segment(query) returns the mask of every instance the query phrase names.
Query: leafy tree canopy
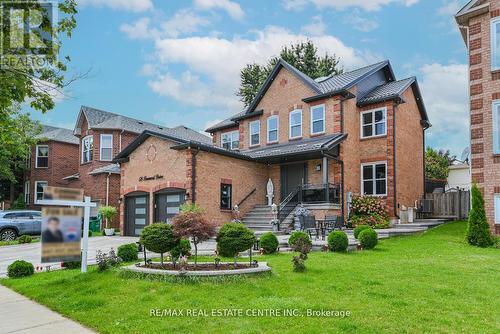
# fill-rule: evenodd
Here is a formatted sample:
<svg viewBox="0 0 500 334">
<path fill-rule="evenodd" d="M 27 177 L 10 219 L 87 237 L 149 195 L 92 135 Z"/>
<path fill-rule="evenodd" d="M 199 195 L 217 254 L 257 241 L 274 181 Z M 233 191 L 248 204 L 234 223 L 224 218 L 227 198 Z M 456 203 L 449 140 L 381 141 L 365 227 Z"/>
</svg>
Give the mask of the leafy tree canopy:
<svg viewBox="0 0 500 334">
<path fill-rule="evenodd" d="M 322 56 L 318 55 L 318 50 L 312 41 L 308 40 L 307 42 L 302 42 L 288 46 L 282 47 L 279 57 L 310 77 L 314 79 L 325 76 L 340 74 L 344 71 L 339 65 L 339 59 L 334 55 L 330 55 L 326 53 Z M 246 107 L 251 103 L 266 79 L 278 61 L 278 57 L 272 57 L 266 65 L 262 65 L 254 63 L 246 65 L 240 72 L 240 78 L 241 82 L 237 94 Z"/>
<path fill-rule="evenodd" d="M 425 175 L 427 179 L 437 179 L 442 180 L 447 179 L 449 172 L 449 167 L 455 158 L 455 156 L 451 156 L 449 151 L 442 150 L 438 150 L 428 147 L 426 151 L 425 158 Z"/>
</svg>

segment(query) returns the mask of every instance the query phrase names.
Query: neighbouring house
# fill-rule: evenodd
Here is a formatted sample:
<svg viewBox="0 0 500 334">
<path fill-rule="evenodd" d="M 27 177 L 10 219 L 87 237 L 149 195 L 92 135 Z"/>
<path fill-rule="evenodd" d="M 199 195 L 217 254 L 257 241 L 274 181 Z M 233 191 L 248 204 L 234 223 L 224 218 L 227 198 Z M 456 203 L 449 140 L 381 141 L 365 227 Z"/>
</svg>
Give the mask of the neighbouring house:
<svg viewBox="0 0 500 334">
<path fill-rule="evenodd" d="M 72 130 L 45 125 L 42 125 L 42 133 L 38 136 L 39 142 L 33 149 L 27 160 L 27 168 L 24 175 L 24 199 L 29 209 L 41 209 L 36 200 L 41 200 L 43 195 L 43 189 L 45 186 L 70 187 L 70 181 L 64 179 L 65 176 L 75 172 L 78 168 L 78 160 L 74 158 L 78 156 L 79 148 L 79 142 L 78 138 L 74 136 Z"/>
<path fill-rule="evenodd" d="M 469 163 L 467 162 L 457 162 L 449 166 L 449 172 L 445 189 L 447 191 L 454 189 L 466 190 L 470 190 L 471 186 L 471 182 L 470 167 Z"/>
<path fill-rule="evenodd" d="M 500 235 L 500 1 L 473 0 L 468 2 L 455 16 L 461 33 L 468 49 L 469 59 L 470 105 L 471 170 L 472 181 L 478 184 L 484 196 L 487 219 L 493 232 Z"/>
<path fill-rule="evenodd" d="M 153 129 L 145 131 L 118 154 L 114 161 L 121 164 L 121 230 L 127 235 L 138 235 L 144 226 L 155 221 L 168 221 L 179 212 L 179 206 L 185 202 L 196 202 L 206 210 L 208 216 L 221 222 L 228 221 L 236 214 L 243 216 L 244 223 L 257 230 L 271 230 L 270 220 L 273 216 L 266 196 L 273 195 L 271 199 L 278 207 L 278 219 L 282 226 L 290 223 L 291 213 L 299 203 L 305 204 L 318 218 L 333 214 L 347 216 L 348 194 L 377 196 L 384 200 L 389 215 L 395 219 L 401 206 L 411 206 L 424 195 L 424 163 L 425 131 L 430 125 L 416 78 L 397 79 L 388 60 L 338 75 L 313 80 L 283 60 L 279 60 L 254 100 L 247 109 L 205 130 L 212 134 L 212 143 L 208 143 L 176 137 Z"/>
</svg>

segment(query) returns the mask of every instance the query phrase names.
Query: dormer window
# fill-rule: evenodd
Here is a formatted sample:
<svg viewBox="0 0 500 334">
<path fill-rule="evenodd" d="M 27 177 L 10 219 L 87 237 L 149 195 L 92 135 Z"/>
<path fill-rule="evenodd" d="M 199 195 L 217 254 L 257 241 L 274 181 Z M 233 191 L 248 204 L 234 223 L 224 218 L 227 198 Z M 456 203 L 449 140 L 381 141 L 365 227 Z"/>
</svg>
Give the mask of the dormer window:
<svg viewBox="0 0 500 334">
<path fill-rule="evenodd" d="M 86 136 L 82 141 L 82 163 L 87 163 L 93 160 L 93 136 Z"/>
<path fill-rule="evenodd" d="M 492 63 L 491 61 L 492 70 L 500 70 L 500 18 L 495 18 L 491 23 L 491 37 L 492 59 Z"/>
<path fill-rule="evenodd" d="M 226 149 L 230 150 L 234 150 L 239 149 L 239 132 L 240 131 L 236 130 L 234 131 L 223 133 L 221 135 L 221 146 Z"/>
<path fill-rule="evenodd" d="M 382 108 L 363 112 L 361 114 L 361 138 L 369 138 L 382 136 L 386 135 L 386 118 L 387 108 Z"/>
</svg>

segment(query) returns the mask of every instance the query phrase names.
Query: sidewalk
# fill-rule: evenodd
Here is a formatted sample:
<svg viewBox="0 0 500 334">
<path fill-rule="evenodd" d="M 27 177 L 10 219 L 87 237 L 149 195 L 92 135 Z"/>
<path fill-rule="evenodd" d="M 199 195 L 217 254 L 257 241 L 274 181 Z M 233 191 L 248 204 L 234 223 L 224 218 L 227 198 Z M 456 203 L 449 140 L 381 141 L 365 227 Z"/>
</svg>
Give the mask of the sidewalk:
<svg viewBox="0 0 500 334">
<path fill-rule="evenodd" d="M 60 333 L 83 334 L 90 334 L 96 333 L 73 321 L 68 319 L 49 309 L 1 285 L 0 286 L 0 334 L 13 333 L 18 333 L 55 334 Z"/>
</svg>

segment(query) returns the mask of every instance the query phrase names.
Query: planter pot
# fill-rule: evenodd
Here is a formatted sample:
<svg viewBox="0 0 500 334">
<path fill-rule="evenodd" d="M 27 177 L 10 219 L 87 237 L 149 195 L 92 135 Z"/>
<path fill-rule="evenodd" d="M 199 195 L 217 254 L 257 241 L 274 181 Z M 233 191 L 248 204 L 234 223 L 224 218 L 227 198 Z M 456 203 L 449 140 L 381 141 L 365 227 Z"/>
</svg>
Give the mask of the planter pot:
<svg viewBox="0 0 500 334">
<path fill-rule="evenodd" d="M 115 232 L 115 229 L 113 228 L 105 228 L 104 231 L 106 236 L 113 236 Z"/>
</svg>

